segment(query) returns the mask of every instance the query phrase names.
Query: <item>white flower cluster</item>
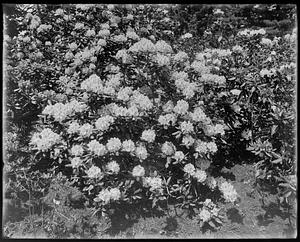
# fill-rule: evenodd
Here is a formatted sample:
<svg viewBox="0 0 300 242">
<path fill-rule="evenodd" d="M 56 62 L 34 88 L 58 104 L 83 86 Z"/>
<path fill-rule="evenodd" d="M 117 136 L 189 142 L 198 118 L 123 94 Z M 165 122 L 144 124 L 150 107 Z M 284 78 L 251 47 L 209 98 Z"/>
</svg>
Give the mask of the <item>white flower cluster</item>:
<svg viewBox="0 0 300 242">
<path fill-rule="evenodd" d="M 167 113 L 169 114 L 164 115 L 160 115 L 158 119 L 159 124 L 162 125 L 166 127 L 170 125 L 174 125 L 176 122 L 177 118 L 175 114 Z"/>
<path fill-rule="evenodd" d="M 135 105 L 143 111 L 149 110 L 152 109 L 153 105 L 153 104 L 150 99 L 146 96 L 142 94 L 138 91 L 135 90 L 132 95 L 130 99 L 130 103 L 129 106 Z"/>
<path fill-rule="evenodd" d="M 215 124 L 217 125 L 206 125 L 204 129 L 205 134 L 208 136 L 214 136 L 218 134 L 220 134 L 222 136 L 225 134 L 224 125 L 220 124 Z"/>
<path fill-rule="evenodd" d="M 210 72 L 210 68 L 205 65 L 205 62 L 195 60 L 191 65 L 191 68 L 197 72 L 202 75 L 204 74 L 208 74 Z"/>
<path fill-rule="evenodd" d="M 187 53 L 183 51 L 179 51 L 176 55 L 173 56 L 173 61 L 176 62 L 180 62 L 178 63 L 182 62 L 187 61 L 189 58 Z"/>
<path fill-rule="evenodd" d="M 142 140 L 149 142 L 149 143 L 154 142 L 155 138 L 156 135 L 154 130 L 144 130 L 142 134 L 141 139 Z"/>
<path fill-rule="evenodd" d="M 176 105 L 173 110 L 175 113 L 183 115 L 187 113 L 189 108 L 189 103 L 187 101 L 183 100 L 178 100 L 180 101 L 177 101 Z"/>
<path fill-rule="evenodd" d="M 140 160 L 145 160 L 148 156 L 148 154 L 147 149 L 142 145 L 140 145 L 136 147 L 135 154 Z"/>
<path fill-rule="evenodd" d="M 91 29 L 88 29 L 85 34 L 86 38 L 87 37 L 95 36 L 96 35 L 95 30 Z"/>
<path fill-rule="evenodd" d="M 68 129 L 67 128 L 67 133 L 72 134 L 79 132 L 80 126 L 81 125 L 77 123 L 79 122 L 74 121 L 70 123 Z"/>
<path fill-rule="evenodd" d="M 72 100 L 71 102 L 65 104 L 61 103 L 57 103 L 53 105 L 50 105 L 46 106 L 42 113 L 51 116 L 53 116 L 56 121 L 61 122 L 68 118 L 76 113 L 79 113 L 84 111 L 87 110 L 87 105 L 76 100 Z"/>
<path fill-rule="evenodd" d="M 100 117 L 100 118 L 96 120 L 95 125 L 96 129 L 102 132 L 104 132 L 108 130 L 110 126 L 114 123 L 114 119 L 113 117 L 109 115 L 104 115 L 106 116 Z"/>
<path fill-rule="evenodd" d="M 171 46 L 164 41 L 162 40 L 156 42 L 156 44 L 155 44 L 150 40 L 145 38 L 141 38 L 141 40 L 140 40 L 131 46 L 129 49 L 130 52 L 138 53 L 141 52 L 148 52 L 152 53 L 156 52 L 167 53 L 172 53 L 173 51 Z"/>
<path fill-rule="evenodd" d="M 119 60 L 121 59 L 124 64 L 130 63 L 132 62 L 132 58 L 128 53 L 126 49 L 122 49 L 118 51 L 115 56 L 116 59 Z"/>
<path fill-rule="evenodd" d="M 176 149 L 176 147 L 172 144 L 174 143 L 168 142 L 167 141 L 162 145 L 161 149 L 162 153 L 167 156 L 171 156 L 175 153 Z"/>
<path fill-rule="evenodd" d="M 72 168 L 77 168 L 83 164 L 82 160 L 78 157 L 75 157 L 71 159 L 71 164 Z"/>
<path fill-rule="evenodd" d="M 232 47 L 232 51 L 236 53 L 242 53 L 243 52 L 243 48 L 239 45 L 236 45 Z"/>
<path fill-rule="evenodd" d="M 127 37 L 123 34 L 119 34 L 121 35 L 116 35 L 113 37 L 113 41 L 117 42 L 122 43 L 127 41 Z"/>
<path fill-rule="evenodd" d="M 132 92 L 132 87 L 123 87 L 118 91 L 117 95 L 116 99 L 117 97 L 117 99 L 122 101 L 125 102 L 129 101 L 130 97 L 130 95 L 131 95 L 133 91 Z"/>
<path fill-rule="evenodd" d="M 183 121 L 180 125 L 180 129 L 183 134 L 185 134 L 194 132 L 194 128 L 193 124 L 189 121 Z"/>
<path fill-rule="evenodd" d="M 273 44 L 272 40 L 271 40 L 267 38 L 262 38 L 261 40 L 261 44 L 264 45 L 271 47 L 273 46 Z"/>
<path fill-rule="evenodd" d="M 83 155 L 84 151 L 83 147 L 80 145 L 76 145 L 72 146 L 71 150 L 71 154 L 74 156 L 79 156 Z"/>
<path fill-rule="evenodd" d="M 193 98 L 197 90 L 197 84 L 193 82 L 189 82 L 182 79 L 177 79 L 175 82 L 175 84 L 177 88 L 178 91 L 182 92 L 182 94 L 187 98 L 185 99 L 189 99 Z"/>
<path fill-rule="evenodd" d="M 189 163 L 185 165 L 183 169 L 184 172 L 192 176 L 194 175 L 196 170 L 193 164 Z"/>
<path fill-rule="evenodd" d="M 263 29 L 255 30 L 245 29 L 243 30 L 239 32 L 238 31 L 238 35 L 249 37 L 251 37 L 255 35 L 265 35 L 266 33 L 267 32 Z"/>
<path fill-rule="evenodd" d="M 122 144 L 119 138 L 117 138 L 113 137 L 115 138 L 110 138 L 107 143 L 106 146 L 107 150 L 110 152 L 116 152 L 120 150 L 122 146 Z"/>
<path fill-rule="evenodd" d="M 100 77 L 95 74 L 92 74 L 88 79 L 84 80 L 81 84 L 81 89 L 92 92 L 101 93 L 103 90 L 104 86 L 103 86 L 104 84 Z"/>
<path fill-rule="evenodd" d="M 193 164 L 189 163 L 184 166 L 183 171 L 188 174 L 194 178 L 199 182 L 202 183 L 206 180 L 207 176 L 206 172 L 202 170 L 198 169 L 195 168 Z"/>
<path fill-rule="evenodd" d="M 162 40 L 158 40 L 160 41 L 157 41 L 155 45 L 156 51 L 163 53 L 173 53 L 172 47 L 164 41 Z"/>
<path fill-rule="evenodd" d="M 178 162 L 180 162 L 185 159 L 185 156 L 183 152 L 181 151 L 176 151 L 172 158 L 173 158 Z"/>
<path fill-rule="evenodd" d="M 37 15 L 33 15 L 29 13 L 29 14 L 26 15 L 26 19 L 27 18 L 31 17 L 30 25 L 29 26 L 30 29 L 35 29 L 40 25 L 41 21 L 41 20 Z"/>
<path fill-rule="evenodd" d="M 107 149 L 106 149 L 105 145 L 101 144 L 97 141 L 95 140 L 93 140 L 88 143 L 88 149 L 93 153 L 98 156 L 103 156 L 107 153 Z"/>
<path fill-rule="evenodd" d="M 157 53 L 153 58 L 154 62 L 155 62 L 159 65 L 158 66 L 162 67 L 163 66 L 168 66 L 170 63 L 170 58 L 168 56 L 160 54 L 161 53 Z"/>
<path fill-rule="evenodd" d="M 210 142 L 205 142 L 198 140 L 195 143 L 195 151 L 201 154 L 212 153 L 216 153 L 218 149 L 216 144 L 214 144 L 216 143 L 212 141 Z"/>
<path fill-rule="evenodd" d="M 222 192 L 223 196 L 224 197 L 226 201 L 234 203 L 238 197 L 238 195 L 234 187 L 233 186 L 233 185 L 226 181 L 223 182 L 218 186 L 220 191 Z"/>
<path fill-rule="evenodd" d="M 191 135 L 185 135 L 184 137 L 183 135 L 182 144 L 188 148 L 192 146 L 194 144 L 195 140 Z"/>
<path fill-rule="evenodd" d="M 120 199 L 121 197 L 121 193 L 119 189 L 117 188 L 113 188 L 111 189 L 105 189 L 99 192 L 99 193 L 95 199 L 93 200 L 97 202 L 101 202 L 101 201 L 105 204 L 107 204 L 112 201 L 116 201 Z"/>
<path fill-rule="evenodd" d="M 34 146 L 39 150 L 42 151 L 46 151 L 53 147 L 52 146 L 61 142 L 61 138 L 59 134 L 53 132 L 51 129 L 47 128 L 45 129 L 44 129 L 39 133 L 34 133 L 34 135 L 32 137 L 30 144 Z"/>
<path fill-rule="evenodd" d="M 137 177 L 143 177 L 145 174 L 145 169 L 140 165 L 138 165 L 134 167 L 132 171 L 132 176 Z"/>
<path fill-rule="evenodd" d="M 276 75 L 276 69 L 274 68 L 269 69 L 271 70 L 266 69 L 262 69 L 260 72 L 260 76 L 263 77 L 265 76 L 270 77 Z"/>
<path fill-rule="evenodd" d="M 126 33 L 126 37 L 133 40 L 139 40 L 140 38 L 136 33 L 134 30 L 130 30 L 132 31 L 127 31 Z"/>
<path fill-rule="evenodd" d="M 152 191 L 159 190 L 162 188 L 162 179 L 159 177 L 145 177 L 144 182 L 144 186 L 149 187 L 150 187 L 151 192 Z"/>
<path fill-rule="evenodd" d="M 176 71 L 172 73 L 171 78 L 171 79 L 176 81 L 177 80 L 188 80 L 188 73 L 187 73 L 183 71 L 177 72 L 179 71 Z"/>
<path fill-rule="evenodd" d="M 183 35 L 179 38 L 184 39 L 188 39 L 193 37 L 193 35 L 189 33 L 187 33 Z"/>
<path fill-rule="evenodd" d="M 202 82 L 210 84 L 224 85 L 226 82 L 226 80 L 224 76 L 220 76 L 215 74 L 203 74 L 200 79 Z"/>
<path fill-rule="evenodd" d="M 113 161 L 109 162 L 106 166 L 106 170 L 114 174 L 118 174 L 120 170 L 120 168 L 119 164 L 115 161 Z"/>
<path fill-rule="evenodd" d="M 190 112 L 189 114 L 190 118 L 195 122 L 201 122 L 205 124 L 209 124 L 211 122 L 210 118 L 206 116 L 206 115 L 201 107 L 196 107 L 191 114 Z"/>
<path fill-rule="evenodd" d="M 141 40 L 137 42 L 129 48 L 129 51 L 132 52 L 136 53 L 143 52 L 156 52 L 156 48 L 152 41 L 148 40 L 150 39 L 142 38 Z"/>
<path fill-rule="evenodd" d="M 218 217 L 219 212 L 220 210 L 217 206 L 217 205 L 212 202 L 211 199 L 206 199 L 203 203 L 203 207 L 200 212 L 199 214 L 200 220 L 204 221 L 202 222 L 207 222 L 213 217 Z"/>
<path fill-rule="evenodd" d="M 103 176 L 103 174 L 100 168 L 96 166 L 92 165 L 86 172 L 87 176 L 90 178 L 102 178 Z"/>
<path fill-rule="evenodd" d="M 126 140 L 122 142 L 122 151 L 133 153 L 135 150 L 136 149 L 135 144 L 132 140 Z"/>
</svg>

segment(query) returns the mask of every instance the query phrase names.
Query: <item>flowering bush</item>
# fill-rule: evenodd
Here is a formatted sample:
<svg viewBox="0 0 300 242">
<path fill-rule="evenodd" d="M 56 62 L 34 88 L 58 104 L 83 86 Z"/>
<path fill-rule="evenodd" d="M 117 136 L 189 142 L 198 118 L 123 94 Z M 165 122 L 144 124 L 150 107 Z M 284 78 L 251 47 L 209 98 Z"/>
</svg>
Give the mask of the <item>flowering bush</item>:
<svg viewBox="0 0 300 242">
<path fill-rule="evenodd" d="M 239 197 L 233 185 L 223 179 L 214 177 L 213 169 L 218 162 L 226 163 L 233 149 L 239 147 L 238 151 L 247 149 L 262 155 L 263 161 L 257 164 L 260 168 L 265 167 L 272 171 L 277 170 L 267 162 L 290 166 L 292 158 L 281 158 L 291 151 L 291 143 L 277 142 L 286 125 L 278 118 L 295 112 L 290 108 L 294 78 L 293 71 L 295 66 L 291 52 L 294 47 L 295 33 L 282 38 L 266 39 L 264 29 L 237 31 L 225 40 L 219 39 L 218 46 L 200 45 L 199 38 L 188 32 L 176 32 L 179 22 L 170 18 L 174 7 L 161 7 L 153 5 L 125 5 L 80 4 L 60 7 L 43 5 L 19 19 L 19 35 L 7 41 L 7 63 L 6 68 L 9 86 L 8 94 L 13 93 L 6 103 L 13 112 L 18 108 L 22 118 L 28 110 L 38 121 L 30 124 L 32 132 L 26 146 L 30 148 L 31 162 L 27 164 L 29 170 L 36 169 L 52 177 L 64 175 L 68 184 L 84 197 L 84 206 L 102 214 L 110 214 L 110 210 L 118 211 L 122 207 L 146 210 L 166 208 L 170 202 L 192 210 L 198 208 L 201 226 L 206 223 L 213 227 L 221 223 L 218 206 L 212 200 L 221 194 L 224 202 L 237 203 Z M 52 205 L 63 201 L 50 197 L 52 187 L 47 179 L 47 200 Z M 217 10 L 213 13 L 221 24 L 222 10 Z M 263 122 L 271 119 L 270 124 L 265 128 Z M 289 90 L 284 99 L 278 97 Z M 292 126 L 293 118 L 289 118 L 288 125 Z M 265 139 L 273 137 L 270 143 Z"/>
</svg>

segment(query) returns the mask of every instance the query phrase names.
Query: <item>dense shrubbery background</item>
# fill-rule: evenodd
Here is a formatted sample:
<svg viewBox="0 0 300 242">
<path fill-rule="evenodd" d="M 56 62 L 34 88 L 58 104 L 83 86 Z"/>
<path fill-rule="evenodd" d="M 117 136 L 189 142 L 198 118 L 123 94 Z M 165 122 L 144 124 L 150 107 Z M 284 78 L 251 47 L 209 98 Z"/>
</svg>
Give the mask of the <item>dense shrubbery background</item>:
<svg viewBox="0 0 300 242">
<path fill-rule="evenodd" d="M 6 128 L 5 133 L 5 196 L 13 201 L 14 206 L 28 209 L 30 217 L 26 217 L 24 230 L 30 231 L 41 225 L 51 237 L 92 237 L 103 233 L 117 218 L 129 221 L 142 215 L 151 216 L 164 213 L 170 204 L 189 209 L 191 215 L 199 218 L 201 227 L 215 229 L 222 224 L 222 207 L 225 201 L 238 202 L 238 196 L 232 186 L 221 176 L 220 169 L 242 163 L 250 163 L 256 166 L 257 190 L 275 193 L 282 207 L 291 210 L 294 204 L 296 189 L 295 162 L 295 88 L 296 46 L 295 5 L 92 5 L 16 5 L 10 9 L 15 12 L 8 21 L 10 28 L 4 44 L 6 62 L 4 63 Z M 124 140 L 132 140 L 131 148 Z"/>
</svg>

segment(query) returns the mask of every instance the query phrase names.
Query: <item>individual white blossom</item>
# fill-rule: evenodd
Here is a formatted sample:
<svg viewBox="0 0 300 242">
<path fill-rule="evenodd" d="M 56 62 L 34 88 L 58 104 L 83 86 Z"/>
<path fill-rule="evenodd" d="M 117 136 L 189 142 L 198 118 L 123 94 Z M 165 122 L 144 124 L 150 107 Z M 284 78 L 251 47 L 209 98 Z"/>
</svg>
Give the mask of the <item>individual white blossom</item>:
<svg viewBox="0 0 300 242">
<path fill-rule="evenodd" d="M 173 111 L 174 107 L 174 105 L 172 101 L 170 99 L 168 102 L 163 105 L 163 107 L 162 107 L 164 112 L 169 113 Z"/>
<path fill-rule="evenodd" d="M 193 37 L 193 35 L 189 33 L 187 33 L 183 35 L 180 37 L 183 39 L 188 39 Z"/>
<path fill-rule="evenodd" d="M 185 135 L 182 140 L 182 144 L 188 148 L 189 147 L 190 147 L 194 144 L 195 140 L 191 135 Z"/>
<path fill-rule="evenodd" d="M 195 143 L 195 151 L 202 154 L 206 154 L 208 152 L 207 143 L 199 140 L 198 139 Z"/>
<path fill-rule="evenodd" d="M 204 222 L 208 222 L 211 218 L 212 217 L 210 212 L 205 208 L 204 208 L 200 211 L 199 215 L 200 219 Z"/>
<path fill-rule="evenodd" d="M 83 155 L 84 151 L 84 150 L 82 146 L 83 145 L 74 145 L 71 149 L 71 154 L 74 156 L 79 156 Z"/>
<path fill-rule="evenodd" d="M 87 124 L 82 125 L 79 130 L 80 135 L 83 137 L 89 137 L 93 132 L 93 126 L 91 124 L 85 123 Z"/>
<path fill-rule="evenodd" d="M 187 60 L 188 60 L 188 55 L 187 53 L 183 51 L 179 51 L 173 58 L 174 61 L 177 62 L 183 62 Z"/>
<path fill-rule="evenodd" d="M 163 53 L 171 53 L 173 52 L 172 48 L 169 44 L 162 40 L 158 40 L 160 41 L 157 41 L 155 45 L 156 51 Z"/>
<path fill-rule="evenodd" d="M 216 144 L 214 143 L 216 142 L 209 142 L 207 143 L 206 144 L 207 150 L 211 153 L 216 153 L 218 149 Z"/>
<path fill-rule="evenodd" d="M 162 145 L 161 149 L 162 153 L 168 156 L 171 156 L 175 153 L 176 149 L 175 151 L 175 147 L 171 142 L 167 142 L 167 141 Z"/>
<path fill-rule="evenodd" d="M 120 150 L 122 146 L 122 144 L 119 138 L 115 138 L 114 136 L 114 138 L 110 138 L 107 143 L 106 146 L 109 152 L 116 152 Z"/>
<path fill-rule="evenodd" d="M 113 161 L 109 162 L 106 166 L 107 171 L 108 171 L 114 174 L 118 174 L 120 170 L 120 168 L 119 164 L 115 161 Z"/>
<path fill-rule="evenodd" d="M 110 126 L 114 123 L 114 119 L 113 117 L 109 115 L 104 115 L 106 116 L 100 117 L 100 118 L 96 120 L 95 125 L 96 129 L 102 132 L 104 132 L 108 130 Z"/>
<path fill-rule="evenodd" d="M 132 171 L 132 175 L 135 177 L 143 177 L 145 174 L 145 169 L 140 165 L 138 165 L 134 167 Z"/>
<path fill-rule="evenodd" d="M 174 110 L 173 110 L 175 113 L 183 115 L 187 113 L 189 108 L 189 103 L 184 100 L 179 100 L 174 108 Z"/>
<path fill-rule="evenodd" d="M 44 129 L 39 133 L 34 133 L 34 135 L 32 137 L 30 144 L 34 146 L 39 150 L 42 151 L 46 151 L 53 147 L 54 145 L 59 143 L 62 141 L 60 135 L 56 133 L 54 133 L 51 129 L 47 128 L 45 129 Z"/>
<path fill-rule="evenodd" d="M 160 115 L 158 119 L 159 124 L 166 126 L 173 125 L 175 125 L 177 119 L 175 115 L 170 113 L 165 115 Z"/>
<path fill-rule="evenodd" d="M 126 33 L 126 37 L 133 40 L 139 40 L 140 38 L 136 33 L 135 31 L 127 31 Z"/>
<path fill-rule="evenodd" d="M 121 197 L 121 193 L 119 189 L 117 188 L 113 188 L 111 189 L 105 189 L 101 190 L 97 196 L 94 200 L 94 201 L 99 202 L 104 202 L 102 203 L 107 204 L 112 201 L 116 201 L 120 199 Z"/>
<path fill-rule="evenodd" d="M 122 150 L 126 152 L 134 152 L 136 148 L 135 145 L 135 143 L 131 140 L 126 140 L 122 142 Z"/>
<path fill-rule="evenodd" d="M 67 133 L 71 134 L 78 133 L 80 128 L 80 124 L 79 126 L 78 122 L 75 121 L 71 123 L 70 124 L 67 130 Z"/>
<path fill-rule="evenodd" d="M 183 169 L 184 172 L 192 176 L 195 174 L 196 170 L 193 164 L 189 163 L 185 165 Z"/>
<path fill-rule="evenodd" d="M 119 43 L 126 42 L 127 41 L 127 37 L 123 34 L 119 34 L 121 35 L 117 35 L 113 37 L 113 40 L 116 42 L 121 42 Z"/>
<path fill-rule="evenodd" d="M 96 166 L 92 165 L 86 172 L 87 176 L 90 178 L 102 178 L 103 176 L 103 174 L 100 168 Z"/>
<path fill-rule="evenodd" d="M 136 53 L 143 52 L 155 52 L 156 50 L 156 48 L 154 44 L 149 39 L 143 38 L 141 40 L 137 42 L 129 48 L 129 51 L 132 52 Z"/>
<path fill-rule="evenodd" d="M 234 203 L 238 197 L 238 195 L 234 187 L 233 186 L 233 185 L 226 181 L 222 182 L 219 186 L 219 190 L 222 192 L 223 196 L 224 197 L 226 201 Z"/>
<path fill-rule="evenodd" d="M 95 36 L 96 34 L 94 30 L 92 29 L 90 29 L 86 31 L 85 36 L 88 37 Z"/>
<path fill-rule="evenodd" d="M 103 39 L 107 38 L 110 34 L 110 30 L 108 29 L 101 29 L 98 33 L 97 35 L 101 38 L 105 38 Z"/>
<path fill-rule="evenodd" d="M 124 87 L 120 89 L 117 94 L 117 99 L 125 102 L 129 100 L 130 98 L 130 96 L 132 92 L 132 87 Z"/>
<path fill-rule="evenodd" d="M 158 66 L 162 67 L 163 66 L 168 66 L 170 63 L 170 58 L 168 56 L 164 55 L 158 53 L 158 54 L 154 56 L 154 60 L 158 65 Z"/>
<path fill-rule="evenodd" d="M 140 145 L 136 147 L 135 154 L 140 160 L 144 160 L 148 157 L 148 153 L 147 150 L 144 146 Z"/>
<path fill-rule="evenodd" d="M 206 172 L 202 170 L 198 169 L 196 169 L 196 171 L 193 175 L 194 178 L 197 179 L 198 182 L 201 183 L 202 183 L 206 180 L 207 176 Z"/>
<path fill-rule="evenodd" d="M 180 129 L 182 133 L 186 134 L 194 132 L 194 128 L 193 124 L 189 121 L 183 121 L 180 125 Z"/>
<path fill-rule="evenodd" d="M 211 176 L 207 178 L 206 181 L 207 184 L 210 189 L 213 190 L 217 187 L 217 181 L 213 178 L 215 177 L 211 177 Z"/>
<path fill-rule="evenodd" d="M 149 142 L 149 143 L 154 142 L 155 138 L 156 135 L 154 130 L 144 130 L 142 134 L 141 139 L 142 140 Z"/>
<path fill-rule="evenodd" d="M 88 143 L 88 149 L 92 152 L 98 156 L 102 156 L 106 154 L 107 152 L 106 147 L 102 144 L 101 144 L 97 141 L 95 140 L 93 140 Z"/>
<path fill-rule="evenodd" d="M 83 164 L 83 162 L 79 157 L 75 157 L 71 159 L 71 164 L 72 168 L 77 168 Z"/>
<path fill-rule="evenodd" d="M 162 187 L 162 179 L 159 177 L 146 177 L 144 181 L 144 185 L 151 188 L 149 189 L 152 191 L 156 190 L 160 190 Z"/>
<path fill-rule="evenodd" d="M 185 156 L 183 152 L 181 151 L 176 151 L 173 157 L 177 162 L 180 162 L 185 159 Z"/>
</svg>

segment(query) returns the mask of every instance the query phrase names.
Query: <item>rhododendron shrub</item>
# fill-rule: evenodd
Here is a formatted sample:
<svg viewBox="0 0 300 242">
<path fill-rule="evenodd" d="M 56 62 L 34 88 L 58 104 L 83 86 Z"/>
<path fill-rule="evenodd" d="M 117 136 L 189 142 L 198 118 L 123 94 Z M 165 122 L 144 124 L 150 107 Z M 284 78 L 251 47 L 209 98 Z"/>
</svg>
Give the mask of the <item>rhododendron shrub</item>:
<svg viewBox="0 0 300 242">
<path fill-rule="evenodd" d="M 294 145 L 281 139 L 285 129 L 291 130 L 294 111 L 292 107 L 295 62 L 293 55 L 296 33 L 279 38 L 269 39 L 264 29 L 243 29 L 223 39 L 218 37 L 217 44 L 213 45 L 206 43 L 206 38 L 216 39 L 207 33 L 203 38 L 189 32 L 177 32 L 178 22 L 170 17 L 173 6 L 80 4 L 64 6 L 40 5 L 38 9 L 21 17 L 19 21 L 20 35 L 7 41 L 7 60 L 6 68 L 9 85 L 8 103 L 15 113 L 19 103 L 20 118 L 30 109 L 31 117 L 39 120 L 29 125 L 30 141 L 24 143 L 31 158 L 26 164 L 27 172 L 40 171 L 47 181 L 44 191 L 48 192 L 48 201 L 59 204 L 60 200 L 52 199 L 51 180 L 62 175 L 75 190 L 80 192 L 84 198 L 84 206 L 105 214 L 130 208 L 137 211 L 164 209 L 171 203 L 197 212 L 201 225 L 215 227 L 221 224 L 220 202 L 237 203 L 240 197 L 232 184 L 221 177 L 216 176 L 214 171 L 249 155 L 250 151 L 264 159 L 258 163 L 259 171 L 268 169 L 273 174 L 291 175 L 292 159 L 288 154 Z M 221 25 L 223 13 L 217 10 L 212 13 Z"/>
<path fill-rule="evenodd" d="M 226 85 L 225 77 L 219 74 L 217 64 L 219 56 L 214 56 L 214 50 L 209 49 L 202 53 L 192 56 L 185 52 L 174 49 L 167 41 L 150 36 L 142 31 L 142 27 L 134 26 L 134 17 L 131 13 L 140 10 L 100 5 L 77 5 L 66 9 L 58 9 L 50 11 L 44 20 L 33 14 L 27 14 L 24 19 L 26 28 L 15 42 L 22 41 L 27 45 L 35 42 L 45 46 L 43 54 L 38 46 L 37 53 L 45 64 L 49 57 L 56 61 L 49 65 L 57 68 L 54 91 L 66 96 L 62 99 L 49 99 L 42 109 L 39 130 L 34 133 L 30 143 L 32 150 L 37 150 L 36 163 L 45 156 L 49 161 L 48 167 L 61 171 L 77 186 L 81 188 L 90 201 L 89 206 L 107 208 L 114 203 L 134 203 L 138 200 L 145 199 L 151 201 L 153 207 L 157 204 L 163 205 L 166 199 L 178 197 L 184 205 L 192 199 L 196 202 L 205 198 L 204 187 L 210 189 L 210 174 L 206 171 L 213 156 L 218 150 L 217 142 L 225 133 L 224 122 L 212 110 L 206 95 L 221 91 Z M 192 175 L 185 171 L 187 163 L 196 167 Z M 178 186 L 183 187 L 184 194 L 178 191 Z M 87 16 L 88 22 L 83 21 L 82 16 Z M 225 51 L 220 57 L 231 54 Z M 54 37 L 49 31 L 57 32 Z M 186 34 L 183 38 L 191 38 Z M 202 164 L 201 159 L 207 163 Z"/>
</svg>

